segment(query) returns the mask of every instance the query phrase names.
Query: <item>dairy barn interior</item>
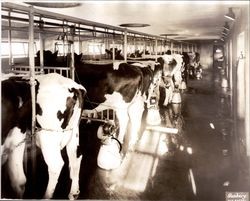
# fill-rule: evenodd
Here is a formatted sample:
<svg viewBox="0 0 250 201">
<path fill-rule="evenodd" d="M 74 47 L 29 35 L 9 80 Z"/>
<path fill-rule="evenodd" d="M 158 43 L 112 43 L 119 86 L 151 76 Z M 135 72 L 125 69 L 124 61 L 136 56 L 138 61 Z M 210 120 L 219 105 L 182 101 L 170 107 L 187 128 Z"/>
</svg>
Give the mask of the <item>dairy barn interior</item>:
<svg viewBox="0 0 250 201">
<path fill-rule="evenodd" d="M 250 158 L 249 57 L 249 1 L 40 1 L 1 1 L 1 8 L 1 150 L 1 198 L 36 199 L 136 200 L 249 200 L 250 178 Z"/>
</svg>

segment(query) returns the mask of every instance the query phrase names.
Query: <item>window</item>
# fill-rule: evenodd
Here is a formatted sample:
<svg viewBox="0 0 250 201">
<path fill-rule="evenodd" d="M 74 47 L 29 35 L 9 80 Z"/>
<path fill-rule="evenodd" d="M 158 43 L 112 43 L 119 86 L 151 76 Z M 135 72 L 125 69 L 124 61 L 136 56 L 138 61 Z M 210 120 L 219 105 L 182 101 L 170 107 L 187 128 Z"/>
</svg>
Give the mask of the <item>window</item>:
<svg viewBox="0 0 250 201">
<path fill-rule="evenodd" d="M 105 49 L 103 44 L 99 43 L 90 43 L 88 46 L 88 51 L 91 55 L 92 54 L 96 55 L 103 54 L 105 53 Z"/>
<path fill-rule="evenodd" d="M 13 42 L 12 45 L 12 54 L 13 58 L 17 58 L 28 57 L 28 46 L 29 46 L 28 42 Z M 9 56 L 10 47 L 8 42 L 2 42 L 1 45 L 1 56 L 4 58 L 8 58 Z M 35 54 L 37 49 L 36 47 L 36 44 L 35 42 L 34 50 Z"/>
</svg>

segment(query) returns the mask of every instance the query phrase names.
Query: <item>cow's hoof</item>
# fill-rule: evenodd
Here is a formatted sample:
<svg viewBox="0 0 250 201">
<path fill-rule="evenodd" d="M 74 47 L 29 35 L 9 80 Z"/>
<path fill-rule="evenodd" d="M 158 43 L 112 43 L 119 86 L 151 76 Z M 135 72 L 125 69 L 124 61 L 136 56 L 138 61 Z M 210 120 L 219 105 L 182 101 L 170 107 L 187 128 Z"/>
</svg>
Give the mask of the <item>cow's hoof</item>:
<svg viewBox="0 0 250 201">
<path fill-rule="evenodd" d="M 69 200 L 76 200 L 78 198 L 80 191 L 79 190 L 75 193 L 70 193 L 68 196 Z"/>
</svg>

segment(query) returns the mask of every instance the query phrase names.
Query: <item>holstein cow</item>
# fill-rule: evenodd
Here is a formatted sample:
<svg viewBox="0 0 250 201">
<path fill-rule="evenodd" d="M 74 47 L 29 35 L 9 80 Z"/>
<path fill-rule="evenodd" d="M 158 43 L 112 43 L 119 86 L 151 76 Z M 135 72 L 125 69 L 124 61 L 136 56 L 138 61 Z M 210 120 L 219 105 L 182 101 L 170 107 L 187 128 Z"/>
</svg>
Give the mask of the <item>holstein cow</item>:
<svg viewBox="0 0 250 201">
<path fill-rule="evenodd" d="M 188 53 L 190 60 L 189 72 L 189 76 L 191 79 L 198 78 L 196 79 L 200 79 L 202 78 L 201 74 L 202 72 L 202 68 L 200 64 L 200 54 L 197 52 L 190 52 L 192 53 Z"/>
<path fill-rule="evenodd" d="M 107 64 L 81 62 L 82 54 L 79 55 L 75 54 L 75 81 L 85 86 L 88 92 L 88 101 L 86 98 L 85 110 L 84 108 L 83 115 L 90 116 L 106 109 L 114 109 L 119 120 L 119 141 L 123 142 L 129 120 L 131 124 L 131 133 L 134 133 L 131 137 L 131 145 L 135 143 L 137 137 L 136 134 L 140 127 L 141 118 L 144 108 L 144 98 L 141 96 L 146 93 L 150 81 L 152 80 L 151 75 L 151 71 L 147 68 L 143 68 L 122 62 L 109 63 Z M 116 48 L 117 55 L 121 56 L 119 51 Z M 136 108 L 140 112 L 133 112 Z M 111 51 L 105 50 L 111 54 Z M 47 60 L 46 56 L 44 59 Z"/>
<path fill-rule="evenodd" d="M 183 58 L 183 65 L 182 76 L 183 82 L 184 80 L 187 85 L 188 77 L 188 71 L 190 63 L 190 59 L 188 54 L 187 52 L 183 52 L 182 54 Z"/>
<path fill-rule="evenodd" d="M 116 60 L 124 60 L 124 58 L 121 54 L 121 50 L 118 50 L 116 47 L 114 50 L 115 56 L 114 54 L 115 58 L 114 59 Z M 110 49 L 111 50 L 105 49 L 105 51 L 111 60 L 112 58 L 113 60 L 113 49 L 114 48 L 110 48 Z"/>
<path fill-rule="evenodd" d="M 76 61 L 75 67 L 76 77 L 76 81 L 86 87 L 88 93 L 83 114 L 87 116 L 104 110 L 109 108 L 115 110 L 119 123 L 119 130 L 118 139 L 122 144 L 124 141 L 124 137 L 127 131 L 128 122 L 130 122 L 130 132 L 131 136 L 130 143 L 130 147 L 136 143 L 138 131 L 140 128 L 142 115 L 144 108 L 144 100 L 142 96 L 144 88 L 143 85 L 143 74 L 140 68 L 123 62 L 104 64 L 95 64 Z"/>
<path fill-rule="evenodd" d="M 58 51 L 57 51 L 53 53 L 49 50 L 44 50 L 43 53 L 45 59 L 44 60 L 44 66 L 56 66 L 57 64 L 57 59 Z M 36 54 L 35 62 L 35 66 L 39 66 L 41 65 L 40 62 L 40 49 Z"/>
<path fill-rule="evenodd" d="M 84 87 L 67 78 L 55 73 L 50 74 L 35 76 L 36 90 L 36 130 L 35 134 L 36 138 L 36 145 L 40 147 L 45 161 L 48 167 L 49 180 L 44 198 L 51 198 L 53 194 L 64 162 L 60 151 L 66 146 L 69 161 L 70 177 L 72 181 L 70 192 L 68 196 L 72 199 L 76 198 L 79 193 L 79 170 L 82 156 L 77 156 L 77 149 L 79 141 L 79 131 L 78 126 L 83 106 L 84 96 L 86 92 Z M 12 77 L 2 81 L 2 144 L 2 163 L 7 162 L 8 172 L 10 179 L 11 185 L 19 198 L 23 196 L 26 180 L 23 168 L 23 160 L 25 143 L 28 136 L 27 132 L 31 129 L 31 121 L 32 107 L 30 87 L 30 80 L 26 77 Z"/>
<path fill-rule="evenodd" d="M 179 90 L 182 81 L 181 70 L 182 72 L 183 62 L 182 55 L 176 54 L 166 54 L 162 55 L 143 55 L 143 59 L 155 59 L 155 57 L 160 64 L 161 62 L 162 69 L 161 78 L 155 91 L 160 91 L 158 94 L 161 96 L 157 99 L 161 99 L 160 102 L 160 106 L 162 103 L 165 107 L 166 106 L 173 101 L 172 100 L 174 90 Z M 162 102 L 162 98 L 163 96 L 163 100 Z"/>
</svg>

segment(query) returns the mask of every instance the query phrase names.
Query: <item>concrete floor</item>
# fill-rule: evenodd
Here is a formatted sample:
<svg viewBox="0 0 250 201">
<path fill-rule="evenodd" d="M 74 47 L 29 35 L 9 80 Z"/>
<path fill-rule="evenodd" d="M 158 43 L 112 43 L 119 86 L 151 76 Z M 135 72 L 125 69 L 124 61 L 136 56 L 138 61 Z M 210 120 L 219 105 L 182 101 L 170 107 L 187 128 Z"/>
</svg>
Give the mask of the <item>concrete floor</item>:
<svg viewBox="0 0 250 201">
<path fill-rule="evenodd" d="M 88 125 L 81 125 L 81 129 L 86 131 L 85 135 L 81 137 L 81 151 L 84 153 L 81 168 L 80 179 L 80 194 L 79 199 L 94 199 L 109 200 L 111 199 L 122 200 L 225 200 L 226 191 L 234 191 L 245 192 L 250 189 L 248 175 L 239 175 L 239 165 L 235 164 L 232 151 L 233 143 L 233 125 L 230 110 L 231 112 L 230 97 L 226 93 L 222 93 L 218 79 L 210 72 L 205 71 L 202 80 L 189 80 L 188 85 L 188 89 L 182 93 L 182 103 L 178 105 L 172 104 L 165 108 L 161 108 L 160 112 L 162 119 L 162 125 L 168 127 L 175 127 L 179 130 L 178 134 L 171 134 L 161 133 L 156 131 L 146 130 L 142 133 L 140 140 L 136 146 L 134 151 L 128 151 L 121 166 L 117 170 L 107 171 L 103 170 L 97 167 L 96 159 L 100 142 L 93 133 L 97 132 L 95 123 Z M 37 167 L 36 184 L 32 189 L 28 179 L 25 197 L 30 198 L 41 198 L 46 186 L 47 177 L 46 172 L 46 166 L 43 161 L 42 156 L 38 158 L 39 165 Z M 54 196 L 57 199 L 67 199 L 70 183 L 66 164 L 62 171 Z M 67 165 L 67 157 L 64 157 L 66 163 Z M 65 149 L 62 153 L 65 155 Z M 27 177 L 33 177 L 31 174 Z"/>
</svg>

